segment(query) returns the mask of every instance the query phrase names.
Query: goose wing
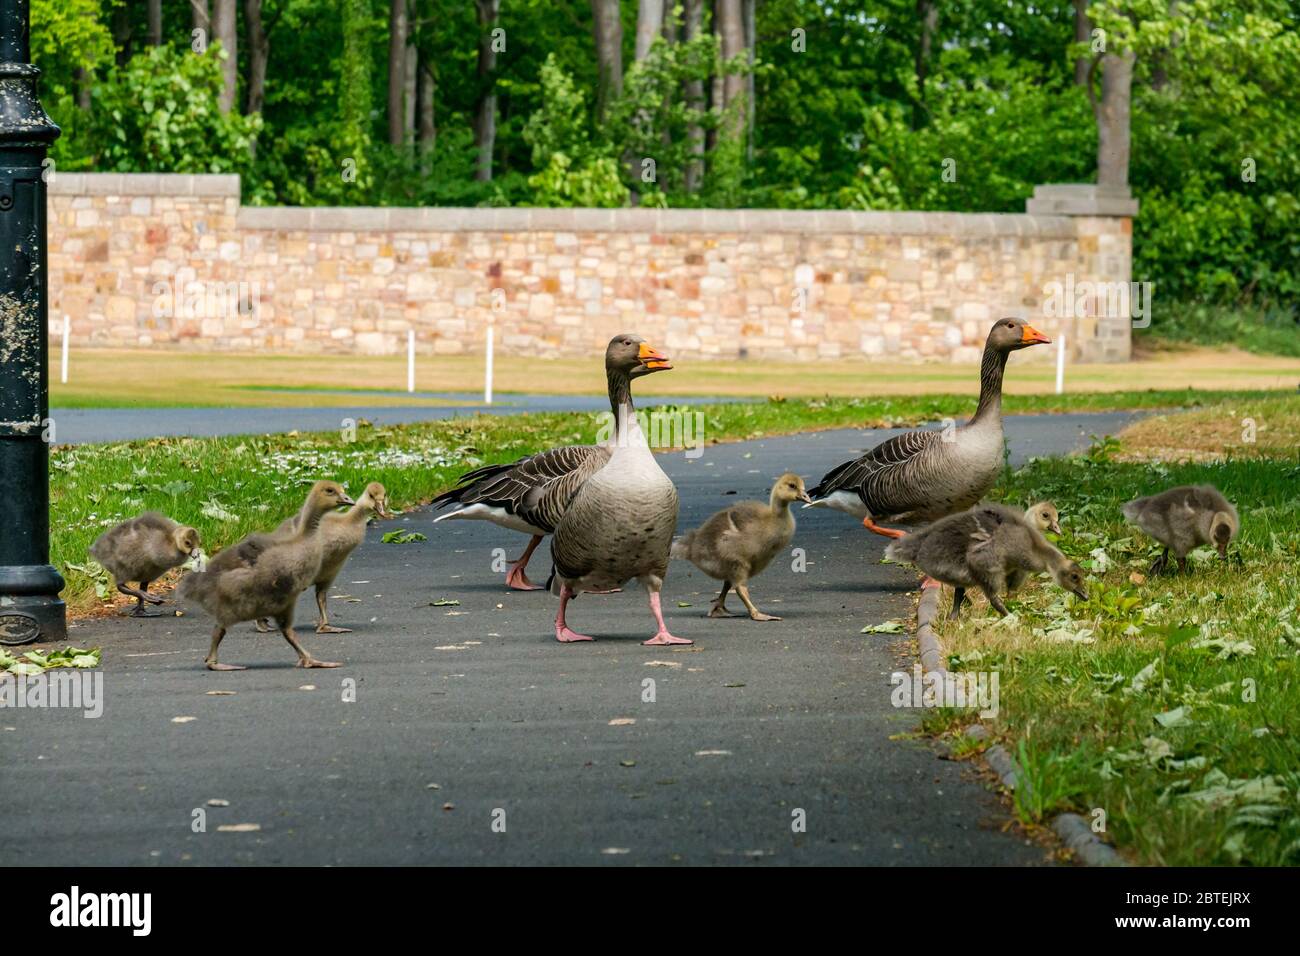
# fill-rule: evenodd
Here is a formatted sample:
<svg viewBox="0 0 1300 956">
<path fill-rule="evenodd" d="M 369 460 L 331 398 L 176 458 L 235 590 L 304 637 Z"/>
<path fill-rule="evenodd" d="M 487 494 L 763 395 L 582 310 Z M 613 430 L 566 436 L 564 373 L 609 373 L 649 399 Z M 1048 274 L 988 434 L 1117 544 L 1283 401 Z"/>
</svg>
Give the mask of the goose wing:
<svg viewBox="0 0 1300 956">
<path fill-rule="evenodd" d="M 882 442 L 857 459 L 842 464 L 831 470 L 808 494 L 814 501 L 828 497 L 838 491 L 856 493 L 874 516 L 884 516 L 905 512 L 924 504 L 924 491 L 917 487 L 918 470 L 926 452 L 942 441 L 942 432 L 934 430 L 918 430 L 904 433 Z"/>
<path fill-rule="evenodd" d="M 483 504 L 500 508 L 547 532 L 552 532 L 578 489 L 609 460 L 610 450 L 604 446 L 584 445 L 557 448 L 524 457 L 511 464 L 485 466 L 463 475 L 455 488 L 434 499 L 433 504 L 439 508 L 454 503 L 462 505 Z"/>
</svg>

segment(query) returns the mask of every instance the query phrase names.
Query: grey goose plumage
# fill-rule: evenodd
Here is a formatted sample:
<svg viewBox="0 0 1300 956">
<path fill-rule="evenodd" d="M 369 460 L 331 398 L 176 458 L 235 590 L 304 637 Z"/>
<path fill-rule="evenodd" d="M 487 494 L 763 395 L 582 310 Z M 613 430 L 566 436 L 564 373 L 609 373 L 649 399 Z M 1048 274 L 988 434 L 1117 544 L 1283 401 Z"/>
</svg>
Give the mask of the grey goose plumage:
<svg viewBox="0 0 1300 956">
<path fill-rule="evenodd" d="M 179 524 L 165 515 L 150 511 L 115 526 L 102 533 L 91 546 L 89 554 L 113 576 L 118 592 L 137 598 L 130 616 L 152 618 L 160 614 L 146 609 L 145 604 L 162 604 L 162 598 L 148 591 L 149 584 L 169 570 L 200 554 L 200 539 L 196 529 Z M 129 587 L 131 581 L 138 582 L 139 588 Z"/>
<path fill-rule="evenodd" d="M 297 640 L 292 627 L 296 601 L 300 593 L 313 583 L 321 569 L 322 551 L 318 530 L 322 516 L 340 506 L 353 504 L 341 485 L 331 481 L 319 481 L 312 487 L 302 512 L 302 519 L 290 534 L 252 534 L 214 556 L 203 572 L 192 573 L 183 578 L 177 591 L 183 599 L 199 604 L 215 621 L 210 648 L 205 664 L 210 670 L 242 670 L 242 666 L 219 663 L 216 653 L 228 628 L 236 623 L 264 618 L 274 619 L 284 637 L 298 655 L 297 667 L 336 667 L 340 664 L 314 659 Z"/>
<path fill-rule="evenodd" d="M 1124 505 L 1122 511 L 1125 518 L 1164 546 L 1163 554 L 1151 565 L 1150 573 L 1157 574 L 1165 569 L 1171 550 L 1183 572 L 1187 567 L 1186 555 L 1199 545 L 1213 544 L 1223 560 L 1227 560 L 1227 547 L 1238 532 L 1240 524 L 1236 509 L 1214 485 L 1207 484 L 1195 486 L 1179 486 L 1154 495 L 1136 499 Z"/>
<path fill-rule="evenodd" d="M 1048 542 L 1025 514 L 1011 507 L 985 502 L 932 523 L 893 542 L 886 549 L 886 557 L 918 567 L 930 578 L 954 588 L 954 597 L 950 618 L 957 618 L 967 588 L 978 587 L 1001 616 L 1008 613 L 1001 597 L 1002 592 L 1015 590 L 1029 574 L 1048 570 L 1059 585 L 1086 600 L 1087 596 L 1082 569 Z"/>
<path fill-rule="evenodd" d="M 673 543 L 670 557 L 688 560 L 706 574 L 723 582 L 723 587 L 709 612 L 708 617 L 731 617 L 725 606 L 726 599 L 733 586 L 753 621 L 781 621 L 779 617 L 760 612 L 749 595 L 748 584 L 751 578 L 762 572 L 793 538 L 796 522 L 790 508 L 794 501 L 809 501 L 801 476 L 786 472 L 774 483 L 767 502 L 743 501 L 717 512 L 698 528 L 691 531 Z"/>
<path fill-rule="evenodd" d="M 809 493 L 813 501 L 804 507 L 829 507 L 858 517 L 868 529 L 897 538 L 902 532 L 878 526 L 877 521 L 929 522 L 972 506 L 992 487 L 1003 465 L 1002 385 L 1006 361 L 1011 351 L 1050 341 L 1046 336 L 1017 318 L 1003 318 L 993 325 L 982 354 L 980 395 L 975 414 L 967 424 L 952 429 L 911 431 L 888 439 L 858 458 L 833 468 Z"/>
<path fill-rule="evenodd" d="M 672 368 L 667 358 L 635 334 L 617 334 L 607 346 L 606 363 L 609 398 L 615 421 L 609 459 L 579 486 L 556 525 L 550 544 L 553 563 L 552 590 L 561 596 L 555 624 L 556 639 L 564 642 L 592 640 L 568 627 L 565 616 L 568 603 L 581 591 L 616 589 L 634 577 L 645 587 L 657 626 L 656 634 L 645 644 L 688 644 L 692 642 L 671 635 L 662 617 L 660 594 L 678 514 L 678 497 L 674 485 L 660 467 L 650 449 L 635 414 L 631 390 L 632 378 Z"/>
</svg>

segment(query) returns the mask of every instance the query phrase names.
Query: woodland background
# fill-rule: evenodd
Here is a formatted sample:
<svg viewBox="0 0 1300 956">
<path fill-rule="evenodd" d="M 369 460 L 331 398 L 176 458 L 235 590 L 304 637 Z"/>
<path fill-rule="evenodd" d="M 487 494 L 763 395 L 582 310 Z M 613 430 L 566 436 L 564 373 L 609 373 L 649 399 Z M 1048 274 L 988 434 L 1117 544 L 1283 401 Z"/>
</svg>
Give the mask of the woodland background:
<svg viewBox="0 0 1300 956">
<path fill-rule="evenodd" d="M 65 132 L 52 151 L 58 170 L 238 172 L 249 204 L 625 206 L 1020 211 L 1037 183 L 1094 182 L 1131 186 L 1142 207 L 1134 226 L 1134 278 L 1155 281 L 1155 332 L 1160 336 L 1300 355 L 1300 5 L 1286 0 L 1047 0 L 1038 4 L 999 0 L 589 0 L 32 0 L 33 61 L 43 70 L 42 103 Z"/>
</svg>

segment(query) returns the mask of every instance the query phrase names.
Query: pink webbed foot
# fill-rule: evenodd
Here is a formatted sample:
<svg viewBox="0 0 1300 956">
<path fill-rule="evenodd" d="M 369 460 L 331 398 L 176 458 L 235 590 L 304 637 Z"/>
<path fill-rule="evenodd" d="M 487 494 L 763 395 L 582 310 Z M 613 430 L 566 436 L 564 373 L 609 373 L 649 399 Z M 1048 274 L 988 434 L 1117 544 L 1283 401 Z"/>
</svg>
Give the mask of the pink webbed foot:
<svg viewBox="0 0 1300 956">
<path fill-rule="evenodd" d="M 568 643 L 573 642 L 594 641 L 593 637 L 577 633 L 565 625 L 561 625 L 557 624 L 555 631 L 557 641 Z"/>
<path fill-rule="evenodd" d="M 644 646 L 674 645 L 689 645 L 694 644 L 692 640 L 676 637 L 665 630 L 659 632 L 652 638 L 643 642 Z"/>
<path fill-rule="evenodd" d="M 922 590 L 929 588 L 939 588 L 942 586 L 939 581 L 927 575 L 922 581 L 920 585 Z"/>
<path fill-rule="evenodd" d="M 507 586 L 515 590 L 526 591 L 539 590 L 543 588 L 536 584 L 529 579 L 526 574 L 524 568 L 521 564 L 515 564 L 507 574 L 506 581 Z"/>
</svg>

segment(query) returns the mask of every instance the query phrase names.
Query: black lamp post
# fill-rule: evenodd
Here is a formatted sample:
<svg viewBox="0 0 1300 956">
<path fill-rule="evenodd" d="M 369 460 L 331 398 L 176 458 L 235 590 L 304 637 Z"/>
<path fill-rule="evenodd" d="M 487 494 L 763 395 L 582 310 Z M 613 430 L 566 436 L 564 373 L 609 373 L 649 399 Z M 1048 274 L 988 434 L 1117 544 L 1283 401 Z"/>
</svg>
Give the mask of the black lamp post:
<svg viewBox="0 0 1300 956">
<path fill-rule="evenodd" d="M 61 133 L 40 105 L 37 90 L 39 71 L 30 62 L 29 0 L 0 0 L 0 643 L 25 643 L 36 640 L 60 641 L 66 638 L 65 606 L 58 596 L 65 582 L 49 561 L 48 372 L 46 189 L 43 162 L 48 147 Z"/>
</svg>

